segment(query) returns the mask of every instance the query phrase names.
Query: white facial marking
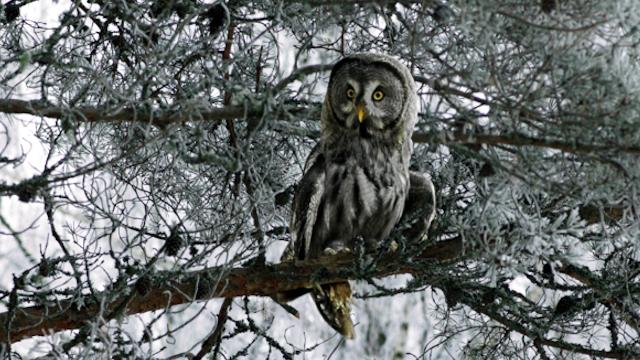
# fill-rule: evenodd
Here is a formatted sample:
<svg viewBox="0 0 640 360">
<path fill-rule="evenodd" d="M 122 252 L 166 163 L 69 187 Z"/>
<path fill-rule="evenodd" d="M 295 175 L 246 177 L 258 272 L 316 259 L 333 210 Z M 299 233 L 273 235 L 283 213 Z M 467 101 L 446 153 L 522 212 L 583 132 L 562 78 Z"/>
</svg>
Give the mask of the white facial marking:
<svg viewBox="0 0 640 360">
<path fill-rule="evenodd" d="M 359 90 L 359 85 L 356 81 L 349 79 L 348 78 L 347 83 L 355 90 L 356 94 L 358 94 L 360 89 Z"/>
<path fill-rule="evenodd" d="M 350 113 L 353 109 L 354 107 L 352 102 L 348 102 L 341 106 L 341 110 L 345 113 Z"/>
<path fill-rule="evenodd" d="M 380 85 L 380 82 L 376 80 L 373 80 L 365 85 L 364 92 L 364 94 L 367 99 L 371 99 L 371 97 L 376 88 Z"/>
</svg>

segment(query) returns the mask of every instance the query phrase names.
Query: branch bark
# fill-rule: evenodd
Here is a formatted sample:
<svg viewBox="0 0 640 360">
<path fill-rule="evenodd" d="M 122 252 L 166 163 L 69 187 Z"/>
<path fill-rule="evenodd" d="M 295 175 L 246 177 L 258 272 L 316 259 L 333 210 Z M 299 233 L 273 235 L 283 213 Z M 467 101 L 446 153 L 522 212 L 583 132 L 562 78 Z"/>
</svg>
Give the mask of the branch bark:
<svg viewBox="0 0 640 360">
<path fill-rule="evenodd" d="M 258 296 L 272 296 L 284 291 L 311 287 L 317 284 L 348 280 L 357 278 L 352 268 L 353 257 L 344 255 L 296 264 L 291 263 L 230 269 L 219 267 L 190 272 L 178 279 L 168 277 L 160 283 L 155 283 L 142 294 L 136 293 L 126 297 L 120 294 L 115 297 L 107 290 L 94 297 L 87 295 L 82 298 L 72 298 L 48 304 L 19 308 L 0 314 L 0 323 L 11 325 L 0 329 L 0 339 L 15 342 L 32 336 L 43 335 L 59 331 L 79 328 L 94 319 L 101 318 L 111 320 L 108 316 L 124 316 L 167 308 L 174 305 L 215 298 L 228 298 L 251 295 Z M 396 256 L 386 256 L 370 275 L 380 277 L 404 273 L 416 273 L 420 265 L 426 262 L 435 260 L 444 261 L 455 259 L 462 254 L 462 242 L 459 238 L 429 245 L 424 252 L 411 263 L 404 262 Z M 113 314 L 116 309 L 123 309 L 120 313 Z M 12 329 L 8 335 L 6 328 Z M 131 291 L 136 291 L 132 285 Z"/>
</svg>

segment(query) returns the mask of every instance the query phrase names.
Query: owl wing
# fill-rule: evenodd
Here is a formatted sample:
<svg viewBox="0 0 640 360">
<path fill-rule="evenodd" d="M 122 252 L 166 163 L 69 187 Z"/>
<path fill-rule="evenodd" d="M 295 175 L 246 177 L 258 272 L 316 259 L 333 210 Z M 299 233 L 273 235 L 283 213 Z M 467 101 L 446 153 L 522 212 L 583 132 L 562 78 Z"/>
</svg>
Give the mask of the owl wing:
<svg viewBox="0 0 640 360">
<path fill-rule="evenodd" d="M 324 243 L 323 239 L 314 234 L 314 228 L 317 221 L 322 219 L 317 218 L 321 204 L 323 200 L 325 191 L 325 159 L 320 150 L 320 145 L 317 145 L 310 154 L 305 165 L 304 173 L 294 196 L 291 223 L 291 242 L 281 257 L 281 261 L 301 260 L 308 259 L 313 249 L 323 245 L 312 242 L 317 241 Z M 320 313 L 328 324 L 347 338 L 354 338 L 353 324 L 350 317 L 351 287 L 347 281 L 314 286 L 310 291 Z M 307 289 L 279 293 L 275 300 L 281 303 L 290 301 L 306 293 Z"/>
<path fill-rule="evenodd" d="M 401 224 L 409 225 L 408 229 L 403 231 L 403 235 L 408 239 L 415 241 L 425 239 L 426 235 L 435 216 L 436 200 L 436 196 L 434 186 L 429 175 L 427 174 L 410 171 L 410 186 L 402 217 L 400 221 Z"/>
<path fill-rule="evenodd" d="M 306 160 L 303 177 L 297 186 L 293 201 L 292 214 L 290 225 L 291 240 L 280 257 L 280 262 L 287 262 L 306 259 L 310 249 L 313 229 L 318 211 L 320 200 L 324 191 L 324 159 L 320 152 L 320 146 L 316 145 Z M 310 292 L 310 289 L 297 289 L 278 293 L 273 299 L 282 305 Z"/>
<path fill-rule="evenodd" d="M 302 260 L 308 258 L 310 250 L 312 246 L 313 232 L 320 206 L 325 190 L 325 174 L 324 157 L 321 153 L 320 149 L 320 145 L 317 145 L 310 154 L 305 165 L 305 171 L 294 196 L 293 203 L 291 226 L 292 239 L 290 245 L 293 251 L 293 258 Z"/>
</svg>

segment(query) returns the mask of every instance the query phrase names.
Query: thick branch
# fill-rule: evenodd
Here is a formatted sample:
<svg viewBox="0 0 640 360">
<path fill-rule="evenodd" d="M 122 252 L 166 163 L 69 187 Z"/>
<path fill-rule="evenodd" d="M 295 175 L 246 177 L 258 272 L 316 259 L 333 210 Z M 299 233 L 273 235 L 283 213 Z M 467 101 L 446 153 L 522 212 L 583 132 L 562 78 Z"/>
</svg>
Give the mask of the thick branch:
<svg viewBox="0 0 640 360">
<path fill-rule="evenodd" d="M 163 309 L 175 305 L 220 297 L 228 298 L 247 295 L 262 296 L 272 296 L 280 292 L 297 289 L 309 288 L 319 283 L 327 283 L 359 278 L 353 268 L 353 258 L 346 254 L 297 264 L 287 263 L 268 266 L 254 266 L 233 269 L 213 268 L 188 273 L 178 279 L 168 278 L 146 290 L 144 294 L 134 293 L 125 296 L 121 294 L 111 301 L 107 300 L 109 292 L 101 293 L 105 300 L 97 303 L 93 297 L 87 296 L 83 299 L 69 299 L 45 306 L 34 306 L 0 314 L 0 323 L 11 322 L 11 332 L 8 337 L 4 329 L 0 330 L 0 339 L 8 339 L 13 342 L 33 336 L 47 334 L 57 331 L 79 328 L 91 321 L 101 319 L 108 320 L 116 316 L 122 316 Z M 424 277 L 423 269 L 434 261 L 449 261 L 460 257 L 463 253 L 462 241 L 457 238 L 428 246 L 424 252 L 409 262 L 391 254 L 386 256 L 366 276 L 379 277 L 407 273 Z M 508 328 L 531 338 L 538 344 L 590 355 L 608 358 L 624 359 L 638 354 L 631 349 L 623 351 L 598 350 L 559 340 L 548 339 L 529 329 L 524 324 L 516 323 L 493 311 L 490 306 L 482 305 L 474 301 L 468 303 L 461 301 L 474 310 L 499 322 Z M 438 279 L 432 279 L 435 285 L 439 286 Z M 86 304 L 79 309 L 75 304 Z"/>
<path fill-rule="evenodd" d="M 280 292 L 296 289 L 309 288 L 318 283 L 326 283 L 357 278 L 349 268 L 354 261 L 348 255 L 295 264 L 287 263 L 268 266 L 254 266 L 234 269 L 212 268 L 187 273 L 179 279 L 169 278 L 144 290 L 144 294 L 137 293 L 126 296 L 119 295 L 113 300 L 107 290 L 98 296 L 102 301 L 88 295 L 83 299 L 69 299 L 49 304 L 20 308 L 0 314 L 0 324 L 6 324 L 9 320 L 11 332 L 8 337 L 4 326 L 0 331 L 0 339 L 9 339 L 13 342 L 29 337 L 57 331 L 79 328 L 93 319 L 107 317 L 117 309 L 124 309 L 121 313 L 113 316 L 122 316 L 163 309 L 171 306 L 195 301 L 222 297 L 226 298 L 249 295 L 264 296 L 272 296 Z M 390 256 L 381 261 L 371 275 L 377 277 L 417 272 L 422 262 L 437 260 L 450 260 L 462 255 L 462 243 L 458 238 L 429 246 L 419 258 L 412 264 L 403 263 L 398 257 Z M 122 303 L 124 297 L 127 304 Z M 84 304 L 81 308 L 76 304 Z"/>
</svg>

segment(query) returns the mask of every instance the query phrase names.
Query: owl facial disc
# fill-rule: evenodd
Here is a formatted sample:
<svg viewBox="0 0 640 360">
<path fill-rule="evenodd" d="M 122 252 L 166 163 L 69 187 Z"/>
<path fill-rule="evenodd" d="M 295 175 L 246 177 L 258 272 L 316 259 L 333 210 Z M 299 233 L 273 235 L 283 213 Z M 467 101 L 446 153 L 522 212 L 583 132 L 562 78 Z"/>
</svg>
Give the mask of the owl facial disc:
<svg viewBox="0 0 640 360">
<path fill-rule="evenodd" d="M 332 120 L 336 130 L 367 138 L 374 137 L 378 139 L 394 141 L 397 139 L 398 128 L 402 128 L 405 123 L 403 113 L 407 98 L 407 87 L 403 86 L 404 76 L 402 71 L 383 58 L 378 61 L 372 61 L 354 57 L 345 59 L 337 64 L 332 72 L 329 84 L 327 110 L 332 111 Z M 412 120 L 409 126 L 413 126 Z"/>
</svg>

